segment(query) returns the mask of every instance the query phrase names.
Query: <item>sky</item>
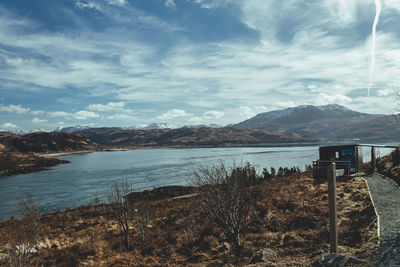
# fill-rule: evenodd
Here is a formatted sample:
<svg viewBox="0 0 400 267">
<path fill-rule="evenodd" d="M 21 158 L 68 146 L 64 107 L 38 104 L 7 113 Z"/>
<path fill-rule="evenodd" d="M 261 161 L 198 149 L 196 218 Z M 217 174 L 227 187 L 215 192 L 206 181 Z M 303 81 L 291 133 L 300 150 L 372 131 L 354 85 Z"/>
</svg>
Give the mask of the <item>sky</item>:
<svg viewBox="0 0 400 267">
<path fill-rule="evenodd" d="M 119 0 L 0 0 L 0 129 L 15 128 L 25 130 L 36 128 L 50 129 L 75 125 L 128 127 L 156 122 L 165 122 L 176 126 L 206 124 L 224 125 L 242 121 L 262 112 L 307 104 L 322 105 L 337 103 L 360 112 L 390 114 L 397 112 L 399 103 L 396 91 L 400 86 L 400 0 L 382 0 L 382 12 L 376 29 L 375 60 L 372 78 L 370 74 L 372 31 L 376 10 L 374 0 Z"/>
</svg>

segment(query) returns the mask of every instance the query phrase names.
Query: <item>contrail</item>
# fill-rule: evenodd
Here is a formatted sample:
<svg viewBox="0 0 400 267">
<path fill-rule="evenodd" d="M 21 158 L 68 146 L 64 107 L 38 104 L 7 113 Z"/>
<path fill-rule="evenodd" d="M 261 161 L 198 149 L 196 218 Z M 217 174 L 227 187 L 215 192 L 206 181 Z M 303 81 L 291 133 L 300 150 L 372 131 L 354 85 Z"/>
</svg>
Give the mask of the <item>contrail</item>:
<svg viewBox="0 0 400 267">
<path fill-rule="evenodd" d="M 376 39 L 376 27 L 379 21 L 380 16 L 382 8 L 382 5 L 381 0 L 375 0 L 376 12 L 376 13 L 372 29 L 372 43 L 371 56 L 371 60 L 369 76 L 369 80 L 368 97 L 370 94 L 370 92 L 372 84 L 372 80 L 374 71 L 375 61 Z"/>
</svg>

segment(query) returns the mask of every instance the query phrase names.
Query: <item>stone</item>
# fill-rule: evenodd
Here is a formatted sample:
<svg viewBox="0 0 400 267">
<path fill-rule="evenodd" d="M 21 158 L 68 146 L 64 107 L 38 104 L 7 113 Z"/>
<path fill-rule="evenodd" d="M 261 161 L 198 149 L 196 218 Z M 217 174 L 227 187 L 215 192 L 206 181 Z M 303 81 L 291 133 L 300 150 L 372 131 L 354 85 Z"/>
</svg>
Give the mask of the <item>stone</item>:
<svg viewBox="0 0 400 267">
<path fill-rule="evenodd" d="M 255 264 L 253 263 L 265 262 L 263 263 L 269 262 L 277 257 L 277 256 L 276 252 L 269 248 L 265 248 L 256 252 L 255 252 L 250 262 L 250 263 Z"/>
<path fill-rule="evenodd" d="M 348 256 L 339 255 L 334 253 L 331 253 L 331 254 L 324 256 L 321 261 L 314 263 L 313 266 L 326 267 L 341 267 L 359 265 L 363 265 L 363 266 L 367 265 L 367 263 L 358 259 Z"/>
</svg>

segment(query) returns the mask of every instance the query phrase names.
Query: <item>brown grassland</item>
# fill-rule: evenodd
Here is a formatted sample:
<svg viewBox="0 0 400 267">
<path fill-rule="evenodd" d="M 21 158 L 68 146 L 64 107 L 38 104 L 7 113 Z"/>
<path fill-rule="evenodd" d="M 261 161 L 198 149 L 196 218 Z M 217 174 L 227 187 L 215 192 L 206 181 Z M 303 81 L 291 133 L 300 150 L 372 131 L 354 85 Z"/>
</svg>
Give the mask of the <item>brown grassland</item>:
<svg viewBox="0 0 400 267">
<path fill-rule="evenodd" d="M 275 177 L 262 182 L 262 190 L 254 210 L 254 219 L 244 240 L 244 248 L 240 257 L 235 256 L 230 245 L 218 227 L 209 220 L 204 210 L 199 208 L 201 204 L 199 197 L 195 195 L 185 196 L 149 202 L 144 204 L 149 216 L 145 226 L 144 241 L 141 237 L 136 215 L 132 222 L 133 229 L 129 251 L 125 247 L 117 223 L 113 218 L 109 206 L 105 204 L 94 205 L 40 216 L 40 222 L 44 239 L 36 246 L 38 252 L 31 255 L 30 262 L 32 266 L 204 266 L 241 266 L 251 264 L 265 266 L 307 266 L 329 253 L 327 184 L 314 185 L 309 171 L 285 177 Z M 338 201 L 339 249 L 340 254 L 352 256 L 371 263 L 378 240 L 376 219 L 373 207 L 369 198 L 367 186 L 362 178 L 352 178 L 346 181 L 339 181 L 337 186 Z M 24 240 L 24 219 L 11 219 L 0 223 L 0 265 L 7 265 L 6 252 L 14 245 Z M 263 248 L 271 248 L 278 255 L 262 262 L 259 255 Z M 140 203 L 132 203 L 133 210 Z"/>
</svg>

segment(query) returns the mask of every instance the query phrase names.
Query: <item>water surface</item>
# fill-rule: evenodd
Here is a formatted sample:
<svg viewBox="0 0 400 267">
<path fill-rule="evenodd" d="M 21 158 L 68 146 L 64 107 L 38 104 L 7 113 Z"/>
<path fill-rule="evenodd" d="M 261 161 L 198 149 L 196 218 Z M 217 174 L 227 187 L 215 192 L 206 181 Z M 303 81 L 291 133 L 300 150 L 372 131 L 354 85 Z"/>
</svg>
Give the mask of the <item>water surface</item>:
<svg viewBox="0 0 400 267">
<path fill-rule="evenodd" d="M 318 158 L 318 146 L 304 146 L 300 147 L 269 147 L 257 148 L 253 147 L 227 148 L 162 149 L 144 149 L 110 152 L 98 152 L 60 157 L 72 163 L 58 165 L 46 171 L 0 178 L 0 221 L 13 216 L 18 216 L 17 205 L 20 200 L 30 196 L 37 200 L 43 213 L 47 213 L 89 204 L 95 197 L 99 197 L 101 201 L 105 201 L 105 197 L 110 186 L 119 179 L 126 179 L 133 184 L 136 191 L 171 185 L 186 185 L 188 180 L 194 168 L 200 164 L 212 164 L 222 160 L 227 164 L 237 163 L 249 161 L 260 171 L 265 167 L 288 167 L 297 166 L 304 171 L 305 164 L 312 164 L 312 161 Z M 368 160 L 369 153 L 366 148 L 364 160 Z"/>
</svg>

